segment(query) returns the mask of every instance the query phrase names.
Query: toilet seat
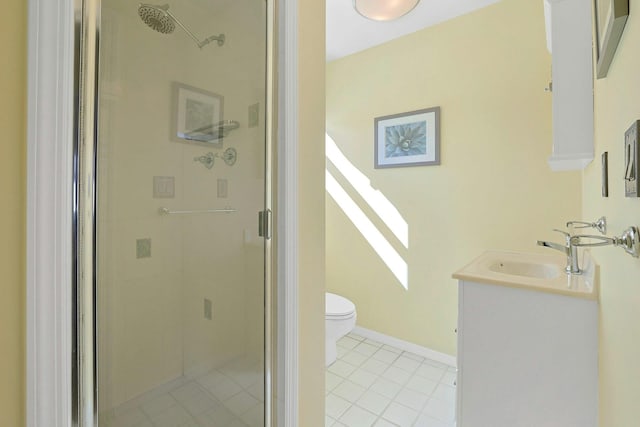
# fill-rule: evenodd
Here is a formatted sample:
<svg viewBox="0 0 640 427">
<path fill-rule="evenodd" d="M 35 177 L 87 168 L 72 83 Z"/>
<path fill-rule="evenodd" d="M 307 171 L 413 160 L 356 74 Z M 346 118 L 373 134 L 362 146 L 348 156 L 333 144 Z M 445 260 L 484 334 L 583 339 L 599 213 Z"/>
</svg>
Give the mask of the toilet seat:
<svg viewBox="0 0 640 427">
<path fill-rule="evenodd" d="M 327 319 L 347 319 L 353 317 L 356 309 L 354 304 L 347 299 L 341 296 L 331 293 L 327 292 L 325 298 L 325 314 Z"/>
</svg>

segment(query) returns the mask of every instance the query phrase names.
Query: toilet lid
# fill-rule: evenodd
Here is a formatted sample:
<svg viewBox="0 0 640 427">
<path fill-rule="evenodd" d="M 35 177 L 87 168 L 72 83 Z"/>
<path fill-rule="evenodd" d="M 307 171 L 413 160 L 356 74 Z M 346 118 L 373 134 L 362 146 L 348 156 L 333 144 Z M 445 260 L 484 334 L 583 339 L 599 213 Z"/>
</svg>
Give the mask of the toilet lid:
<svg viewBox="0 0 640 427">
<path fill-rule="evenodd" d="M 355 306 L 352 302 L 345 298 L 341 296 L 331 293 L 327 292 L 325 298 L 325 310 L 326 316 L 347 316 L 353 314 L 355 311 Z"/>
</svg>

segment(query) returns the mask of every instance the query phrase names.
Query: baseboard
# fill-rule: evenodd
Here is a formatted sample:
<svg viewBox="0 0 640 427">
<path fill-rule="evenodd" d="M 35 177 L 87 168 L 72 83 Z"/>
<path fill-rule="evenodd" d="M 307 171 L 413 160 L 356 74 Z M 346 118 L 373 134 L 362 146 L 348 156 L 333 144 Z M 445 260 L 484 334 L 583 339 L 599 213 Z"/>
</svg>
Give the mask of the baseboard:
<svg viewBox="0 0 640 427">
<path fill-rule="evenodd" d="M 421 356 L 447 365 L 455 368 L 457 365 L 456 357 L 443 353 L 406 341 L 368 329 L 364 328 L 360 326 L 356 326 L 352 332 L 363 337 L 370 339 L 395 347 L 404 351 L 410 352 Z"/>
</svg>

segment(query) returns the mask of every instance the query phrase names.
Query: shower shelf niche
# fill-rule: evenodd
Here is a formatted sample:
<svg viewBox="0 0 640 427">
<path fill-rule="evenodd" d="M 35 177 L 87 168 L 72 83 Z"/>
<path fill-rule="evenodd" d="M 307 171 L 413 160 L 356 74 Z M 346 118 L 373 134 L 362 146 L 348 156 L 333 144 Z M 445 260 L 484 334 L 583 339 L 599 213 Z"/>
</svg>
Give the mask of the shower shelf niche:
<svg viewBox="0 0 640 427">
<path fill-rule="evenodd" d="M 192 131 L 185 133 L 185 139 L 201 142 L 212 142 L 227 136 L 230 132 L 239 128 L 241 124 L 237 121 L 233 120 L 223 120 L 215 124 L 196 129 Z"/>
</svg>

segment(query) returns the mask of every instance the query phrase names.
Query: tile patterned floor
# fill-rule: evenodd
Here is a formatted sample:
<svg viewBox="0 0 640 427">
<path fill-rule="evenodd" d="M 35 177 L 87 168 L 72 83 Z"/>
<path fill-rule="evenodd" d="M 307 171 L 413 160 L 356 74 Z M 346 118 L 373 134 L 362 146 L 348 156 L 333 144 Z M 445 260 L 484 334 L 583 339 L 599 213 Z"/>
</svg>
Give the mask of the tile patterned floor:
<svg viewBox="0 0 640 427">
<path fill-rule="evenodd" d="M 350 334 L 338 341 L 338 359 L 326 370 L 326 427 L 369 427 L 373 426 L 428 427 L 455 427 L 455 391 L 456 369 L 444 364 L 367 339 L 354 334 Z"/>
<path fill-rule="evenodd" d="M 107 418 L 101 420 L 101 425 L 112 427 L 263 427 L 263 374 L 261 364 L 241 359 L 214 370 L 196 379 L 180 379 L 160 387 L 121 405 Z"/>
</svg>

